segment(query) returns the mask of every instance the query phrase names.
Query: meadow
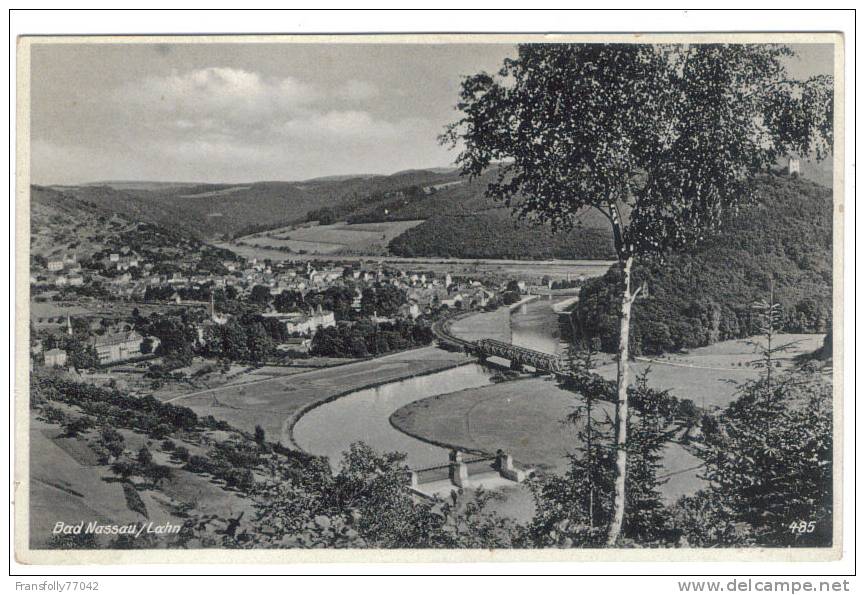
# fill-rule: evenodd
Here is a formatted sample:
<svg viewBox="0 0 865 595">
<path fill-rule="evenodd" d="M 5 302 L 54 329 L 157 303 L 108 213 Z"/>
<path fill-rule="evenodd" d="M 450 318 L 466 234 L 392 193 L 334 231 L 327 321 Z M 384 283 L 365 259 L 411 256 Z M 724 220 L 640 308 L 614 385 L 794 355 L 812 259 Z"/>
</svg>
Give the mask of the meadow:
<svg viewBox="0 0 865 595">
<path fill-rule="evenodd" d="M 350 224 L 343 222 L 326 225 L 309 224 L 298 226 L 289 226 L 240 238 L 239 243 L 255 246 L 271 246 L 290 249 L 294 252 L 302 251 L 318 254 L 335 254 L 339 253 L 360 254 L 385 254 L 390 241 L 407 230 L 423 222 L 421 220 L 376 223 L 372 224 Z"/>
</svg>

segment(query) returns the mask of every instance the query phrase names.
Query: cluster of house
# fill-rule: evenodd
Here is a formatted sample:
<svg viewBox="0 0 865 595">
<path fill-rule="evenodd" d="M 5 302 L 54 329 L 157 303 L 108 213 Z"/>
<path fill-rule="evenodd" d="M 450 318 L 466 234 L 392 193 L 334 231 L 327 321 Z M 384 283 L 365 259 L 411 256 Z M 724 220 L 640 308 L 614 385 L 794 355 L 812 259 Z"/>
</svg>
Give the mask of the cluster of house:
<svg viewBox="0 0 865 595">
<path fill-rule="evenodd" d="M 363 285 L 386 284 L 407 291 L 408 301 L 399 312 L 399 316 L 414 319 L 436 307 L 445 306 L 452 308 L 484 307 L 495 295 L 478 281 L 466 281 L 454 282 L 450 274 L 436 276 L 426 272 L 416 272 L 383 268 L 380 264 L 369 267 L 349 268 L 335 265 L 317 269 L 311 261 L 298 266 L 288 260 L 277 264 L 258 263 L 254 258 L 247 267 L 239 272 L 247 290 L 256 285 L 268 287 L 272 296 L 278 295 L 285 291 L 296 291 L 302 293 L 310 291 L 321 291 L 339 283 L 344 279 L 353 281 L 356 287 L 354 308 L 359 311 Z"/>
<path fill-rule="evenodd" d="M 229 274 L 221 275 L 205 274 L 195 271 L 201 255 L 194 251 L 171 256 L 170 262 L 182 270 L 169 273 L 156 273 L 157 265 L 127 246 L 123 246 L 112 252 L 105 251 L 94 255 L 90 260 L 92 267 L 85 271 L 77 260 L 75 255 L 64 255 L 49 259 L 45 271 L 31 270 L 30 285 L 53 286 L 59 288 L 98 284 L 115 296 L 130 299 L 143 299 L 148 286 L 168 285 L 176 288 L 202 286 L 210 282 L 220 287 L 243 284 L 243 278 L 236 270 L 238 266 L 234 261 L 224 261 Z"/>
<path fill-rule="evenodd" d="M 159 340 L 154 337 L 145 337 L 135 330 L 115 329 L 91 337 L 89 344 L 95 349 L 100 365 L 108 365 L 140 358 L 151 353 L 159 344 Z M 64 349 L 54 348 L 42 351 L 40 343 L 33 346 L 34 352 L 43 351 L 44 363 L 45 367 L 67 367 L 68 354 Z M 73 332 L 70 318 L 67 315 L 62 332 L 71 336 Z"/>
<path fill-rule="evenodd" d="M 268 265 L 253 258 L 245 269 L 240 270 L 240 279 L 244 285 L 250 288 L 256 285 L 269 287 L 271 295 L 277 295 L 285 291 L 297 291 L 303 293 L 307 291 L 325 289 L 343 276 L 345 270 L 341 267 L 332 267 L 317 269 L 310 262 L 303 266 L 298 266 L 290 262 L 282 262 Z"/>
<path fill-rule="evenodd" d="M 82 269 L 74 255 L 65 255 L 61 257 L 48 260 L 46 266 L 48 273 L 41 281 L 61 287 L 68 286 L 80 286 L 84 285 L 85 281 Z M 39 275 L 31 271 L 30 282 L 34 284 L 40 282 Z"/>
<path fill-rule="evenodd" d="M 278 262 L 251 260 L 222 260 L 223 274 L 202 274 L 196 267 L 199 255 L 186 252 L 171 262 L 186 272 L 154 273 L 154 264 L 126 246 L 114 252 L 106 251 L 96 255 L 102 271 L 111 271 L 110 276 L 98 274 L 95 269 L 84 275 L 75 255 L 47 260 L 47 273 L 33 273 L 30 283 L 43 283 L 61 286 L 99 282 L 115 296 L 142 301 L 148 287 L 170 287 L 175 289 L 171 299 L 181 303 L 180 290 L 185 289 L 202 289 L 211 284 L 219 287 L 234 286 L 240 295 L 248 294 L 256 286 L 266 286 L 273 297 L 285 291 L 295 291 L 302 294 L 348 283 L 356 289 L 352 307 L 360 312 L 364 286 L 390 285 L 404 291 L 408 298 L 392 319 L 374 313 L 371 317 L 374 322 L 393 322 L 394 318 L 415 319 L 444 306 L 453 309 L 485 307 L 496 294 L 479 281 L 467 279 L 455 279 L 449 274 L 402 270 L 377 263 L 348 267 L 335 263 L 321 263 L 286 261 Z M 328 328 L 336 325 L 335 313 L 319 308 L 315 310 L 286 313 L 268 312 L 265 316 L 279 320 L 294 338 L 286 348 L 302 349 L 319 328 Z M 91 340 L 102 364 L 110 364 L 141 357 L 145 337 L 134 331 L 105 332 L 101 331 Z M 62 350 L 52 349 L 44 352 L 46 366 L 65 366 L 67 356 Z M 209 324 L 224 324 L 229 320 L 226 315 L 217 313 L 211 300 L 209 311 Z M 40 320 L 35 321 L 37 326 L 63 328 L 60 320 Z M 148 338 L 147 342 L 152 345 L 154 338 Z"/>
</svg>

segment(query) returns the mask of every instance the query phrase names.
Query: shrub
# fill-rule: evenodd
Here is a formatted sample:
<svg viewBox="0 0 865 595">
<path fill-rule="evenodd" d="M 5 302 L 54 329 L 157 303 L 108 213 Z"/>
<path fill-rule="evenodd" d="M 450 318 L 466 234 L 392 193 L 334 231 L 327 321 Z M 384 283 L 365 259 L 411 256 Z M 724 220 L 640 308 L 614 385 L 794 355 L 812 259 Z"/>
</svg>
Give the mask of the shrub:
<svg viewBox="0 0 865 595">
<path fill-rule="evenodd" d="M 174 449 L 173 454 L 174 458 L 182 462 L 187 462 L 190 456 L 188 448 L 182 446 L 178 446 Z"/>
<path fill-rule="evenodd" d="M 198 455 L 193 455 L 189 457 L 185 467 L 189 471 L 197 473 L 202 473 L 211 471 L 212 466 L 210 460 L 206 457 Z"/>
</svg>

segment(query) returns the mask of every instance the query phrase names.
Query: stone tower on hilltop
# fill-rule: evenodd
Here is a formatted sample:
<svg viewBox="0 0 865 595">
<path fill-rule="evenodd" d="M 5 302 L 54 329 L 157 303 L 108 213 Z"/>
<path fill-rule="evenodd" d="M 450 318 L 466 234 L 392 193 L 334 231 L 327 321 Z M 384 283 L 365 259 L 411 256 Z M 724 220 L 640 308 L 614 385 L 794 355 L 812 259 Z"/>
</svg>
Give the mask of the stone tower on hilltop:
<svg viewBox="0 0 865 595">
<path fill-rule="evenodd" d="M 788 159 L 787 173 L 792 176 L 793 174 L 800 175 L 800 161 L 798 158 L 790 157 Z"/>
</svg>

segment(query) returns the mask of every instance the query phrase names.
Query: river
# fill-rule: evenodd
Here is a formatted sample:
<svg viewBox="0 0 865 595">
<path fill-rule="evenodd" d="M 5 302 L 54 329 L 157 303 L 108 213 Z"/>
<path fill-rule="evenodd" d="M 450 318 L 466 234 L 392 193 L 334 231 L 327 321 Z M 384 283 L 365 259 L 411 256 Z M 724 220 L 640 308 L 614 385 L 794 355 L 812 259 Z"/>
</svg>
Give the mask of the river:
<svg viewBox="0 0 865 595">
<path fill-rule="evenodd" d="M 361 390 L 323 404 L 309 412 L 299 419 L 293 430 L 294 441 L 303 449 L 313 454 L 327 456 L 333 466 L 337 465 L 342 455 L 354 441 L 362 441 L 380 452 L 395 451 L 406 453 L 408 466 L 418 468 L 444 464 L 448 461 L 448 450 L 415 439 L 395 429 L 388 421 L 392 413 L 406 404 L 432 396 L 491 384 L 490 371 L 477 364 L 468 364 L 459 367 L 382 385 L 374 388 Z"/>
<path fill-rule="evenodd" d="M 302 416 L 294 427 L 293 434 L 295 442 L 307 452 L 328 457 L 335 467 L 353 442 L 362 441 L 379 451 L 397 451 L 406 453 L 408 465 L 413 469 L 444 464 L 449 460 L 447 450 L 413 438 L 395 429 L 388 421 L 392 413 L 407 404 L 428 397 L 491 384 L 491 371 L 477 364 L 468 364 L 455 368 L 386 384 L 374 388 L 361 390 L 323 404 Z M 559 300 L 542 298 L 520 306 L 511 314 L 512 339 L 515 344 L 550 353 L 558 352 L 558 316 L 551 307 Z"/>
<path fill-rule="evenodd" d="M 538 299 L 521 305 L 510 316 L 511 336 L 511 342 L 515 345 L 547 353 L 556 354 L 561 353 L 562 347 L 560 342 L 559 315 L 553 308 L 555 304 L 572 298 L 542 296 Z"/>
</svg>

